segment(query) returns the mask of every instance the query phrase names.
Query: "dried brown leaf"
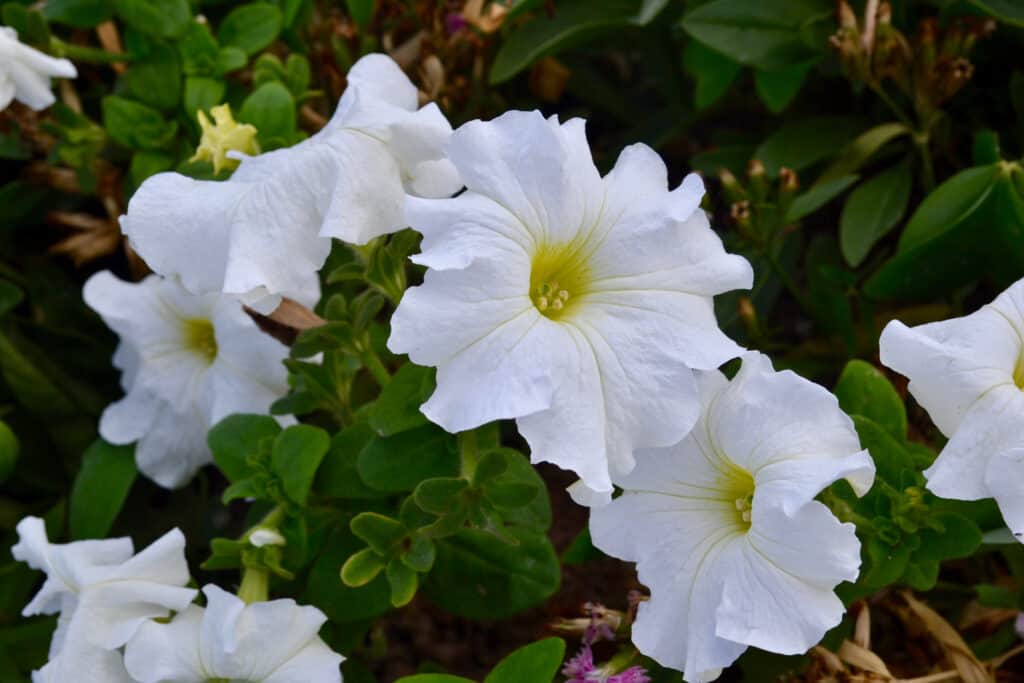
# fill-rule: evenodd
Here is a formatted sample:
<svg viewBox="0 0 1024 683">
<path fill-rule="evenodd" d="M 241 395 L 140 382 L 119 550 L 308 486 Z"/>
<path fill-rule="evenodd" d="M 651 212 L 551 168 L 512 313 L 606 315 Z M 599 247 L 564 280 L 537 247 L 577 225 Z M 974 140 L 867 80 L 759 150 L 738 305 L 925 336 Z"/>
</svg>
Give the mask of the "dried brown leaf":
<svg viewBox="0 0 1024 683">
<path fill-rule="evenodd" d="M 992 683 L 993 679 L 986 668 L 977 658 L 957 631 L 940 615 L 927 605 L 913 597 L 909 592 L 903 592 L 902 596 L 913 614 L 927 631 L 942 647 L 964 683 Z"/>
</svg>

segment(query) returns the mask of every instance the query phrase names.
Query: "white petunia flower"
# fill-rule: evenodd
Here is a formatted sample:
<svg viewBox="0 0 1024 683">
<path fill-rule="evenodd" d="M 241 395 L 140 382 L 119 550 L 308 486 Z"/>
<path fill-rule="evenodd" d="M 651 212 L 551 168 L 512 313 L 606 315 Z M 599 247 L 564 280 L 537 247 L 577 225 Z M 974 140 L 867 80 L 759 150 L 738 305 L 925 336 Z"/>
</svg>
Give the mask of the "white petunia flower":
<svg viewBox="0 0 1024 683">
<path fill-rule="evenodd" d="M 36 111 L 47 108 L 56 101 L 51 89 L 50 79 L 54 77 L 75 78 L 78 74 L 70 60 L 54 58 L 20 42 L 16 31 L 8 27 L 0 26 L 0 111 L 6 109 L 12 100 L 16 99 Z"/>
<path fill-rule="evenodd" d="M 52 544 L 48 540 L 43 520 L 28 516 L 18 524 L 19 542 L 10 549 L 14 558 L 48 574 L 44 585 L 22 612 L 23 616 L 42 614 L 60 614 L 50 651 L 51 659 L 60 658 L 66 652 L 88 652 L 88 646 L 109 650 L 123 646 L 143 622 L 183 609 L 193 601 L 197 591 L 183 587 L 189 582 L 189 572 L 184 555 L 185 539 L 179 529 L 172 530 L 136 555 L 130 538 L 79 541 L 67 544 Z"/>
<path fill-rule="evenodd" d="M 331 237 L 357 244 L 406 227 L 403 209 L 405 192 L 434 197 L 450 195 L 462 187 L 453 168 L 444 156 L 444 146 L 451 134 L 451 126 L 433 103 L 417 110 L 417 90 L 391 58 L 376 54 L 361 58 L 348 73 L 349 84 L 332 119 L 321 132 L 292 147 L 242 159 L 240 167 L 227 182 L 197 181 L 176 173 L 162 173 L 147 179 L 135 194 L 120 225 L 134 248 L 157 274 L 178 277 L 189 291 L 234 293 L 263 314 L 274 310 L 282 295 L 309 290 L 331 248 Z"/>
<path fill-rule="evenodd" d="M 32 673 L 32 683 L 67 683 L 71 680 L 75 683 L 136 683 L 125 668 L 123 654 L 118 650 L 108 650 L 92 645 L 82 638 L 69 637 L 67 645 L 60 654 L 40 669 Z M 76 627 L 88 631 L 88 625 L 83 619 Z"/>
<path fill-rule="evenodd" d="M 828 508 L 813 498 L 829 484 L 845 477 L 859 496 L 873 483 L 874 465 L 867 451 L 862 450 L 851 420 L 841 411 L 833 394 L 789 371 L 774 372 L 767 357 L 752 352 L 744 356 L 741 370 L 731 382 L 717 371 L 699 374 L 702 414 L 692 432 L 676 446 L 639 453 L 635 471 L 615 481 L 625 492 L 607 506 L 591 510 L 590 527 L 594 545 L 611 555 L 637 563 L 639 579 L 652 590 L 650 600 L 640 605 L 632 640 L 642 652 L 666 666 L 682 670 L 690 683 L 713 680 L 749 646 L 784 654 L 803 653 L 840 621 L 845 608 L 833 590 L 838 583 L 857 579 L 861 551 L 853 525 L 840 523 Z"/>
<path fill-rule="evenodd" d="M 991 303 L 967 316 L 909 328 L 898 320 L 888 324 L 880 337 L 880 355 L 882 363 L 910 379 L 908 390 L 927 411 L 939 430 L 950 439 L 932 465 L 925 472 L 929 489 L 940 497 L 970 501 L 994 497 L 1010 530 L 1024 541 L 1024 402 L 1024 279 L 1011 286 Z"/>
<path fill-rule="evenodd" d="M 123 282 L 106 270 L 91 277 L 83 290 L 84 299 L 121 338 L 113 363 L 122 370 L 122 384 L 127 396 L 106 408 L 100 423 L 100 433 L 109 443 L 128 444 L 137 441 L 136 458 L 140 470 L 161 485 L 172 489 L 187 482 L 199 467 L 212 461 L 205 437 L 211 426 L 231 413 L 266 412 L 274 401 L 288 392 L 287 372 L 282 363 L 289 353 L 286 346 L 260 331 L 235 298 L 217 294 L 193 295 L 171 280 L 151 276 L 138 283 Z"/>
<path fill-rule="evenodd" d="M 508 112 L 490 122 L 470 121 L 454 133 L 448 152 L 468 190 L 454 199 L 408 199 L 406 213 L 413 228 L 423 233 L 422 252 L 412 260 L 429 267 L 423 286 L 408 289 L 393 318 L 389 348 L 421 365 L 437 366 L 437 390 L 421 409 L 431 420 L 452 432 L 470 429 L 497 419 L 514 418 L 530 445 L 534 462 L 547 461 L 578 473 L 584 486 L 573 487 L 576 499 L 596 501 L 610 496 L 612 476 L 632 470 L 634 448 L 676 444 L 695 423 L 700 408 L 692 369 L 711 370 L 742 351 L 719 330 L 712 306 L 713 295 L 752 285 L 752 270 L 746 259 L 726 253 L 699 206 L 704 186 L 695 174 L 670 193 L 665 165 L 655 152 L 642 144 L 625 148 L 612 172 L 602 178 L 593 163 L 581 118 L 561 124 L 536 112 Z"/>
<path fill-rule="evenodd" d="M 317 634 L 326 619 L 322 612 L 314 607 L 297 605 L 293 600 L 284 599 L 248 604 L 212 584 L 202 589 L 207 599 L 206 609 L 193 605 L 166 624 L 147 622 L 127 645 L 125 659 L 127 670 L 139 683 L 205 683 L 211 680 L 243 681 L 254 683 L 341 683 L 340 666 L 343 658 L 329 649 Z"/>
</svg>

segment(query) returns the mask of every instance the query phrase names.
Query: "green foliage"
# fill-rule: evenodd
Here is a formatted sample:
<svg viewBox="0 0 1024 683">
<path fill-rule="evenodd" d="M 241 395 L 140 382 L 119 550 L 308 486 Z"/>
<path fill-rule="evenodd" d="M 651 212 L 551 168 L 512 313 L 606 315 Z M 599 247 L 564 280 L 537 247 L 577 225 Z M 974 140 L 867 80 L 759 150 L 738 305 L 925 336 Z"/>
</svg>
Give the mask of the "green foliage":
<svg viewBox="0 0 1024 683">
<path fill-rule="evenodd" d="M 82 456 L 82 466 L 71 491 L 69 506 L 70 530 L 73 539 L 98 539 L 106 537 L 119 513 L 137 476 L 133 446 L 114 446 L 99 439 Z"/>
</svg>

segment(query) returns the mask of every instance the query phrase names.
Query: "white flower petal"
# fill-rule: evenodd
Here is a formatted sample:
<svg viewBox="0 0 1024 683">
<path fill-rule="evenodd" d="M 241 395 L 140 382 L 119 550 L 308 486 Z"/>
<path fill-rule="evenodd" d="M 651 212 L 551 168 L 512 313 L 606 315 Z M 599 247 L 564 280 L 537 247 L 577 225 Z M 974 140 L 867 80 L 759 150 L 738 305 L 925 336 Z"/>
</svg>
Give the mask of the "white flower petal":
<svg viewBox="0 0 1024 683">
<path fill-rule="evenodd" d="M 991 307 L 985 307 L 970 315 L 962 318 L 926 324 L 911 328 L 898 321 L 890 322 L 883 331 L 879 342 L 881 363 L 910 378 L 909 391 L 926 410 L 939 429 L 947 436 L 952 436 L 971 407 L 984 393 L 993 387 L 1011 381 L 1021 342 L 1017 333 L 1004 316 Z"/>
<path fill-rule="evenodd" d="M 206 441 L 206 435 L 211 426 L 210 422 L 191 410 L 180 414 L 167 402 L 159 402 L 154 408 L 150 429 L 138 440 L 135 451 L 135 458 L 139 471 L 161 486 L 171 489 L 179 488 L 189 482 L 201 467 L 212 462 L 212 456 Z"/>
<path fill-rule="evenodd" d="M 1003 384 L 989 390 L 972 405 L 933 464 L 924 472 L 929 490 L 941 497 L 962 500 L 977 500 L 993 496 L 985 480 L 990 458 L 1010 445 L 1021 442 L 1021 421 L 1024 417 L 1024 392 L 1012 384 Z"/>
<path fill-rule="evenodd" d="M 996 501 L 1004 519 L 1011 532 L 1019 541 L 1024 542 L 1024 447 L 1020 446 L 1002 451 L 992 456 L 986 468 L 985 482 Z"/>
<path fill-rule="evenodd" d="M 743 643 L 780 654 L 802 654 L 818 642 L 829 629 L 839 624 L 845 611 L 842 601 L 833 592 L 834 586 L 821 587 L 790 573 L 769 561 L 751 544 L 736 544 L 738 549 L 728 567 L 729 579 L 725 584 L 715 618 L 715 629 L 719 636 L 738 643 Z M 797 534 L 805 534 L 807 530 L 800 529 Z"/>
<path fill-rule="evenodd" d="M 54 58 L 19 42 L 16 30 L 0 26 L 0 110 L 6 108 L 12 99 L 17 99 L 31 108 L 38 111 L 54 104 L 55 98 L 51 90 L 50 77 L 74 78 L 77 74 L 74 65 L 68 60 Z"/>
<path fill-rule="evenodd" d="M 201 607 L 190 605 L 167 623 L 146 622 L 127 644 L 124 657 L 125 665 L 132 678 L 140 683 L 188 682 L 205 681 L 207 677 L 200 659 L 200 628 L 204 611 Z"/>
</svg>

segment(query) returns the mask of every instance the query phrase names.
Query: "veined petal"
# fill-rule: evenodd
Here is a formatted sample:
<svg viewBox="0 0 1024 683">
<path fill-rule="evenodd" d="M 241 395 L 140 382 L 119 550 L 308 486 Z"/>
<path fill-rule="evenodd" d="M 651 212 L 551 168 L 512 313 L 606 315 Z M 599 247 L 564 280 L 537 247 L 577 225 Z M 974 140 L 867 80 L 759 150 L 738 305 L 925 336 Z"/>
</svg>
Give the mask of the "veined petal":
<svg viewBox="0 0 1024 683">
<path fill-rule="evenodd" d="M 195 605 L 190 605 L 167 623 L 146 622 L 126 646 L 124 659 L 126 668 L 134 680 L 140 683 L 162 683 L 166 681 L 186 682 L 205 681 L 207 676 L 200 658 L 200 628 L 204 609 Z"/>
<path fill-rule="evenodd" d="M 848 477 L 858 494 L 863 494 L 873 482 L 874 470 L 870 457 L 861 451 L 859 439 L 849 417 L 842 412 L 834 395 L 815 383 L 807 381 L 791 371 L 775 372 L 766 356 L 756 353 L 747 353 L 738 374 L 711 408 L 708 420 L 713 426 L 710 438 L 732 461 L 752 474 L 759 486 L 772 480 L 796 497 L 786 504 L 786 510 L 793 511 L 838 478 Z"/>
<path fill-rule="evenodd" d="M 736 552 L 729 556 L 728 576 L 715 617 L 717 635 L 734 642 L 750 645 L 781 654 L 802 654 L 818 642 L 829 629 L 839 624 L 845 611 L 842 602 L 829 587 L 819 586 L 772 563 L 751 543 L 736 544 Z M 833 539 L 817 536 L 817 542 L 830 543 Z M 809 533 L 809 529 L 800 527 L 797 537 Z M 853 550 L 859 555 L 859 545 L 854 537 Z M 816 548 L 814 556 L 822 552 Z"/>
<path fill-rule="evenodd" d="M 212 424 L 193 409 L 178 413 L 169 403 L 160 401 L 157 405 L 152 424 L 146 433 L 139 438 L 135 450 L 135 460 L 140 471 L 159 485 L 171 489 L 179 488 L 188 482 L 201 467 L 212 462 L 212 455 L 206 442 L 206 435 Z"/>
<path fill-rule="evenodd" d="M 941 497 L 962 500 L 975 500 L 992 497 L 985 480 L 990 458 L 1021 437 L 1020 423 L 1024 415 L 1024 392 L 1011 383 L 998 386 L 990 390 L 975 401 L 960 421 L 959 425 L 932 465 L 924 471 L 929 490 Z"/>
<path fill-rule="evenodd" d="M 946 436 L 952 436 L 973 404 L 989 390 L 1002 384 L 1012 384 L 1015 365 L 1020 355 L 1022 343 L 1021 338 L 1005 316 L 992 307 L 988 306 L 968 316 L 909 328 L 899 321 L 890 322 L 883 331 L 879 344 L 882 363 L 910 378 L 908 389 L 914 397 L 928 412 L 933 421 Z"/>
<path fill-rule="evenodd" d="M 1001 451 L 991 457 L 986 468 L 985 483 L 998 505 L 1003 518 L 1010 530 L 1019 541 L 1024 542 L 1024 481 L 1024 447 L 1019 446 Z"/>
</svg>

